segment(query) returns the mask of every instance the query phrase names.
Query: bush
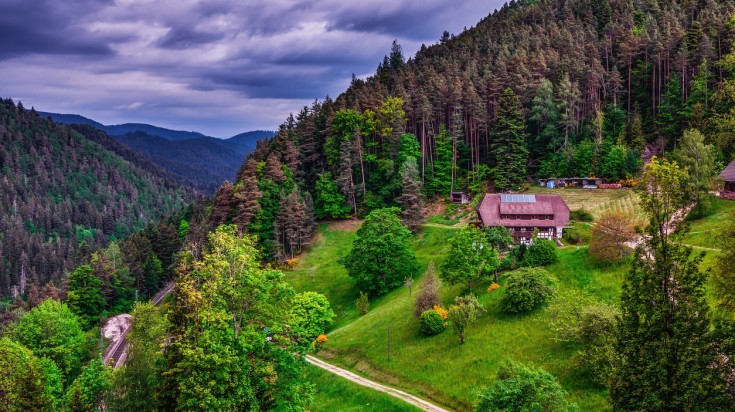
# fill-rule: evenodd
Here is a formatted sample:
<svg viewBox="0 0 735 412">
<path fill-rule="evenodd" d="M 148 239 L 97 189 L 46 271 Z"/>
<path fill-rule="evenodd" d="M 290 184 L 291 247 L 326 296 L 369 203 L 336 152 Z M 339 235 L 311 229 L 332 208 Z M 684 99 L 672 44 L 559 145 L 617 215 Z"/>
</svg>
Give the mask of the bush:
<svg viewBox="0 0 735 412">
<path fill-rule="evenodd" d="M 416 317 L 420 317 L 423 312 L 431 309 L 440 303 L 438 292 L 440 286 L 440 282 L 436 275 L 433 262 L 430 262 L 425 275 L 419 287 L 419 291 L 416 297 L 415 304 L 415 310 L 414 312 Z"/>
<path fill-rule="evenodd" d="M 431 336 L 436 335 L 442 332 L 445 328 L 444 324 L 445 322 L 441 314 L 440 314 L 435 310 L 431 309 L 426 311 L 421 314 L 420 321 L 420 329 L 422 333 L 427 336 Z"/>
<path fill-rule="evenodd" d="M 522 268 L 510 273 L 505 288 L 505 293 L 501 301 L 501 309 L 505 312 L 515 314 L 520 313 L 529 312 L 549 302 L 555 293 L 556 285 L 555 279 L 545 270 L 541 268 Z"/>
<path fill-rule="evenodd" d="M 592 222 L 594 219 L 593 215 L 585 209 L 581 208 L 570 212 L 570 216 L 571 220 L 574 220 L 584 222 Z"/>
<path fill-rule="evenodd" d="M 582 243 L 589 243 L 591 239 L 590 231 L 576 225 L 571 228 L 564 230 L 563 238 L 570 244 L 576 245 Z"/>
<path fill-rule="evenodd" d="M 548 265 L 557 262 L 558 259 L 557 254 L 557 246 L 553 241 L 544 239 L 536 239 L 523 255 L 522 261 L 520 266 L 527 267 L 535 267 Z"/>
<path fill-rule="evenodd" d="M 554 376 L 539 368 L 530 367 L 510 360 L 500 368 L 497 379 L 492 386 L 482 389 L 479 394 L 480 398 L 475 410 L 476 412 L 505 411 L 511 412 L 532 411 L 565 412 L 578 411 L 577 405 L 566 400 L 567 393 L 563 389 Z"/>
</svg>

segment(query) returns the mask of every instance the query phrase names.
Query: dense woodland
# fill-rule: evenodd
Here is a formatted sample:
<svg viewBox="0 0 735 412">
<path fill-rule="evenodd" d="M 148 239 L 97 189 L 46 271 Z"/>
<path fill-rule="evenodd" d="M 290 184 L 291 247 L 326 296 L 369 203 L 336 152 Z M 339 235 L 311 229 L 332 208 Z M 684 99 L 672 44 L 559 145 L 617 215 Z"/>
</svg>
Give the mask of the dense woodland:
<svg viewBox="0 0 735 412">
<path fill-rule="evenodd" d="M 422 48 L 407 62 L 396 42 L 373 76 L 365 80 L 354 78 L 350 87 L 335 100 L 327 98 L 289 117 L 269 144 L 260 144 L 241 171 L 235 184 L 221 187 L 216 197 L 226 221 L 235 221 L 241 229 L 258 234 L 270 255 L 278 255 L 303 243 L 301 233 L 286 237 L 278 233 L 280 203 L 295 190 L 307 210 L 313 202 L 316 218 L 342 218 L 390 205 L 418 211 L 423 197 L 447 196 L 451 190 L 484 191 L 518 189 L 534 177 L 601 177 L 611 182 L 624 181 L 639 174 L 643 159 L 677 149 L 686 130 L 697 129 L 715 149 L 716 167 L 721 168 L 735 156 L 735 58 L 732 54 L 734 2 L 728 1 L 514 1 L 457 36 L 445 33 L 437 44 Z"/>
<path fill-rule="evenodd" d="M 92 142 L 69 128 L 41 118 L 33 111 L 25 111 L 21 105 L 5 99 L 0 106 L 0 210 L 0 288 L 3 296 L 27 294 L 33 288 L 39 288 L 53 281 L 58 287 L 64 276 L 92 251 L 105 246 L 112 240 L 122 240 L 149 224 L 158 221 L 165 215 L 181 208 L 193 199 L 193 193 L 130 162 Z"/>
</svg>

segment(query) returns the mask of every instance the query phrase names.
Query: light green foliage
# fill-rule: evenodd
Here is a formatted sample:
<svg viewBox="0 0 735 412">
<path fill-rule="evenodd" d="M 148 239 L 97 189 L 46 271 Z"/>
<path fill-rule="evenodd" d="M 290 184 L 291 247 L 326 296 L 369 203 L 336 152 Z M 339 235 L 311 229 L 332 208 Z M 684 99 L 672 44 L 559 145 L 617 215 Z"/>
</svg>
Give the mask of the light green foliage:
<svg viewBox="0 0 735 412">
<path fill-rule="evenodd" d="M 67 303 L 72 310 L 78 315 L 85 328 L 89 328 L 98 324 L 106 303 L 101 291 L 102 285 L 102 280 L 95 275 L 91 267 L 86 264 L 77 268 L 69 277 L 69 290 L 67 299 Z"/>
<path fill-rule="evenodd" d="M 65 402 L 67 408 L 72 411 L 79 412 L 93 412 L 102 409 L 104 396 L 111 386 L 112 378 L 112 368 L 104 365 L 99 359 L 94 359 L 88 365 L 83 368 L 81 373 L 72 384 L 67 391 Z"/>
<path fill-rule="evenodd" d="M 629 173 L 627 169 L 627 150 L 622 146 L 614 145 L 606 155 L 601 166 L 600 175 L 605 178 L 612 181 L 617 181 L 626 177 Z"/>
<path fill-rule="evenodd" d="M 55 411 L 61 389 L 60 374 L 51 361 L 44 362 L 35 356 L 31 351 L 20 344 L 7 338 L 1 338 L 0 343 L 0 410 L 9 412 L 44 411 Z"/>
<path fill-rule="evenodd" d="M 133 308 L 131 329 L 127 336 L 128 346 L 128 353 L 124 366 L 115 370 L 112 379 L 111 389 L 105 399 L 106 408 L 113 412 L 124 412 L 128 411 L 145 412 L 152 412 L 157 410 L 155 400 L 161 385 L 160 375 L 163 369 L 163 349 L 167 341 L 167 334 L 170 324 L 162 309 L 155 306 L 150 302 L 139 303 Z"/>
<path fill-rule="evenodd" d="M 449 285 L 464 284 L 468 290 L 472 291 L 474 286 L 484 277 L 499 266 L 498 252 L 489 243 L 482 230 L 474 227 L 468 226 L 457 233 L 450 241 L 450 248 L 449 253 L 441 266 L 440 279 Z"/>
<path fill-rule="evenodd" d="M 507 251 L 509 247 L 513 244 L 513 239 L 509 229 L 503 226 L 487 227 L 485 233 L 486 238 L 489 244 L 498 251 L 501 252 Z"/>
<path fill-rule="evenodd" d="M 650 227 L 656 229 L 661 242 L 666 242 L 673 231 L 675 225 L 674 216 L 685 206 L 690 202 L 689 191 L 687 185 L 689 178 L 687 171 L 679 167 L 678 163 L 658 159 L 654 156 L 646 167 L 642 178 L 636 190 L 640 197 L 641 206 L 649 218 Z"/>
<path fill-rule="evenodd" d="M 696 202 L 696 212 L 702 215 L 705 199 L 712 186 L 713 180 L 716 174 L 715 159 L 716 161 L 716 150 L 714 146 L 705 143 L 705 137 L 702 133 L 695 129 L 690 129 L 685 131 L 682 140 L 675 153 L 674 157 L 679 165 L 687 170 L 688 174 L 688 180 L 687 185 L 694 196 L 694 202 Z"/>
<path fill-rule="evenodd" d="M 553 241 L 545 239 L 535 239 L 533 244 L 527 248 L 520 263 L 521 266 L 532 267 L 545 266 L 554 263 L 558 260 L 557 253 L 557 246 Z"/>
<path fill-rule="evenodd" d="M 445 322 L 441 315 L 434 309 L 430 309 L 423 312 L 420 316 L 420 327 L 421 333 L 427 336 L 431 336 L 436 335 L 444 331 L 445 327 L 444 324 Z"/>
<path fill-rule="evenodd" d="M 296 295 L 291 301 L 290 318 L 290 335 L 296 344 L 298 348 L 305 352 L 309 349 L 319 335 L 323 333 L 327 327 L 331 324 L 335 316 L 330 306 L 329 302 L 324 295 L 314 292 L 304 292 Z"/>
<path fill-rule="evenodd" d="M 419 265 L 409 243 L 412 236 L 410 232 L 401 222 L 398 216 L 399 208 L 387 208 L 373 211 L 366 218 L 356 235 L 351 252 L 344 260 L 344 264 L 349 274 L 355 281 L 358 288 L 363 291 L 374 294 L 384 294 L 397 287 L 401 286 L 407 277 L 413 277 L 418 273 Z"/>
<path fill-rule="evenodd" d="M 340 193 L 339 189 L 330 172 L 326 172 L 319 175 L 319 178 L 316 184 L 315 211 L 315 216 L 320 219 L 327 218 L 347 218 L 352 210 L 345 200 L 344 196 Z"/>
<path fill-rule="evenodd" d="M 352 109 L 343 109 L 335 113 L 331 126 L 333 134 L 327 138 L 324 147 L 327 163 L 333 169 L 337 167 L 339 163 L 340 153 L 340 148 L 344 142 L 350 140 L 355 132 L 365 130 L 365 120 L 361 114 Z"/>
<path fill-rule="evenodd" d="M 593 173 L 593 163 L 595 155 L 595 146 L 593 141 L 586 140 L 579 143 L 573 155 L 572 160 L 570 163 L 571 170 L 569 170 L 570 174 L 576 177 L 590 177 Z"/>
<path fill-rule="evenodd" d="M 620 311 L 609 304 L 598 302 L 588 296 L 576 291 L 570 291 L 559 296 L 547 310 L 551 319 L 550 325 L 556 340 L 580 346 L 576 356 L 580 367 L 591 373 L 594 381 L 602 386 L 606 385 L 615 364 L 615 334 Z"/>
<path fill-rule="evenodd" d="M 542 369 L 532 367 L 513 361 L 508 361 L 501 367 L 496 380 L 491 386 L 480 391 L 479 400 L 475 408 L 476 412 L 570 412 L 578 410 L 577 404 L 569 403 L 565 398 L 567 394 L 552 375 Z"/>
<path fill-rule="evenodd" d="M 261 268 L 259 255 L 254 247 L 255 241 L 251 236 L 238 236 L 236 226 L 222 226 L 209 235 L 209 247 L 201 261 L 192 262 L 191 256 L 182 255 L 177 277 L 174 312 L 169 315 L 172 321 L 171 340 L 165 355 L 169 368 L 164 374 L 164 382 L 159 403 L 168 407 L 175 405 L 177 410 L 198 411 L 227 410 L 256 410 L 281 405 L 291 410 L 303 409 L 310 397 L 312 387 L 301 379 L 301 365 L 292 352 L 297 349 L 287 332 L 285 325 L 289 318 L 288 302 L 294 293 L 283 281 L 283 273 Z"/>
<path fill-rule="evenodd" d="M 17 324 L 12 326 L 6 331 L 6 335 L 32 350 L 36 356 L 50 358 L 63 372 L 65 382 L 69 382 L 75 378 L 89 353 L 86 337 L 80 325 L 79 318 L 71 311 L 67 305 L 55 300 L 48 299 L 24 315 Z"/>
<path fill-rule="evenodd" d="M 475 322 L 477 318 L 484 310 L 475 296 L 470 294 L 466 296 L 459 296 L 454 299 L 454 303 L 450 307 L 448 311 L 448 319 L 450 320 L 453 329 L 460 340 L 460 344 L 465 344 L 466 337 L 465 335 L 469 325 Z"/>
<path fill-rule="evenodd" d="M 556 281 L 549 272 L 541 268 L 522 268 L 509 273 L 505 288 L 505 292 L 501 301 L 501 307 L 504 312 L 515 314 L 530 312 L 547 303 L 553 298 L 557 287 Z"/>
<path fill-rule="evenodd" d="M 735 209 L 729 215 L 730 219 L 721 230 L 718 237 L 721 243 L 718 245 L 722 247 L 722 253 L 718 256 L 712 276 L 711 280 L 714 287 L 714 293 L 718 300 L 718 306 L 726 309 L 731 312 L 735 313 L 735 265 L 732 263 L 735 262 Z"/>
<path fill-rule="evenodd" d="M 490 154 L 495 164 L 495 184 L 497 190 L 517 189 L 525 180 L 527 175 L 526 166 L 528 159 L 528 151 L 526 145 L 526 124 L 521 112 L 521 101 L 511 88 L 506 88 L 500 100 L 496 120 L 490 132 L 491 139 Z"/>
<path fill-rule="evenodd" d="M 362 316 L 363 315 L 367 314 L 369 310 L 369 299 L 368 295 L 364 292 L 362 291 L 361 290 L 358 298 L 355 302 L 356 307 Z"/>
</svg>

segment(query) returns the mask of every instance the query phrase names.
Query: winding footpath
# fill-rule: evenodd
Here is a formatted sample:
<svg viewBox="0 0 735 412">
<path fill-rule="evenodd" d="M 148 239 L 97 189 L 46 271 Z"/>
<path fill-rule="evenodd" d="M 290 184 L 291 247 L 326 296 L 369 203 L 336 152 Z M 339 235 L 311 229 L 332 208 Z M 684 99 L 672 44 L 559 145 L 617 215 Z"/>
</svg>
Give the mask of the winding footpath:
<svg viewBox="0 0 735 412">
<path fill-rule="evenodd" d="M 328 363 L 309 355 L 305 357 L 307 362 L 329 372 L 349 380 L 359 385 L 367 387 L 389 395 L 395 397 L 420 409 L 427 412 L 451 412 L 429 402 L 400 390 L 380 384 Z"/>
</svg>

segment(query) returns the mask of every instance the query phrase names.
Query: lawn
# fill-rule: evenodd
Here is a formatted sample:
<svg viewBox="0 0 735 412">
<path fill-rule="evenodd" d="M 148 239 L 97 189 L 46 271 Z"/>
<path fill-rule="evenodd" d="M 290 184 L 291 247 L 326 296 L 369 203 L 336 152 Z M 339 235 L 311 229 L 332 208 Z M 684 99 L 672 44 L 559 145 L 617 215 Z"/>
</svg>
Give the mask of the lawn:
<svg viewBox="0 0 735 412">
<path fill-rule="evenodd" d="M 490 293 L 484 292 L 489 283 L 475 290 L 487 311 L 469 331 L 467 344 L 461 347 L 450 329 L 432 338 L 421 337 L 413 311 L 413 295 L 421 280 L 416 280 L 413 292 L 404 287 L 371 302 L 371 310 L 366 316 L 359 316 L 353 306 L 357 295 L 346 272 L 337 260 L 349 251 L 355 229 L 322 225 L 319 239 L 287 278 L 297 290 L 314 290 L 326 294 L 340 315 L 319 357 L 386 384 L 395 386 L 456 410 L 470 410 L 474 401 L 474 389 L 492 382 L 503 360 L 511 358 L 543 367 L 559 378 L 561 383 L 583 410 L 609 410 L 605 389 L 589 385 L 587 377 L 580 375 L 573 359 L 574 350 L 554 341 L 548 327 L 548 316 L 543 310 L 526 316 L 508 316 L 499 312 L 498 305 L 503 289 Z M 586 249 L 574 246 L 560 249 L 560 262 L 548 268 L 559 278 L 562 289 L 581 289 L 604 300 L 615 301 L 618 297 L 625 266 L 599 267 L 587 256 Z M 412 245 L 424 269 L 431 260 L 440 265 L 448 249 L 448 240 L 457 230 L 426 225 Z M 460 287 L 441 287 L 442 299 L 447 306 L 461 291 Z M 313 282 L 308 274 L 308 268 L 318 266 Z"/>
<path fill-rule="evenodd" d="M 381 411 L 414 412 L 420 410 L 403 401 L 369 388 L 361 386 L 309 364 L 306 369 L 308 380 L 315 385 L 316 392 L 310 410 L 314 412 L 351 411 Z"/>
<path fill-rule="evenodd" d="M 712 213 L 703 219 L 693 220 L 689 222 L 689 231 L 685 236 L 683 240 L 685 243 L 696 247 L 708 249 L 719 249 L 718 242 L 719 233 L 723 228 L 724 224 L 730 222 L 735 211 L 735 201 L 723 200 L 715 197 L 714 201 Z"/>
<path fill-rule="evenodd" d="M 455 410 L 472 410 L 476 389 L 492 383 L 502 362 L 511 358 L 541 367 L 557 377 L 569 396 L 583 411 L 604 411 L 610 409 L 606 389 L 593 384 L 577 365 L 574 348 L 555 342 L 549 327 L 549 316 L 543 309 L 524 316 L 507 316 L 498 309 L 504 288 L 491 293 L 486 292 L 489 281 L 476 289 L 479 299 L 486 311 L 469 330 L 466 344 L 462 347 L 450 329 L 432 338 L 420 336 L 417 319 L 413 316 L 413 303 L 420 279 L 415 280 L 413 290 L 402 287 L 382 297 L 371 300 L 369 313 L 362 317 L 355 309 L 354 302 L 358 294 L 339 259 L 348 254 L 358 224 L 322 224 L 318 239 L 302 258 L 295 270 L 287 273 L 288 280 L 298 290 L 313 290 L 326 294 L 339 317 L 329 332 L 329 340 L 318 354 L 321 358 L 385 384 L 394 386 Z M 623 279 L 630 262 L 613 265 L 599 265 L 588 255 L 586 245 L 560 247 L 559 262 L 546 268 L 559 279 L 560 291 L 579 290 L 605 302 L 618 303 Z M 626 190 L 605 190 L 587 191 L 576 189 L 540 189 L 535 192 L 560 193 L 573 207 L 583 205 L 593 212 L 615 207 L 631 209 L 635 207 L 634 194 Z M 432 260 L 439 267 L 448 250 L 448 239 L 457 232 L 457 228 L 428 223 L 412 244 L 423 270 Z M 714 213 L 707 218 L 691 222 L 691 233 L 685 237 L 685 242 L 701 249 L 712 248 L 716 230 L 729 219 L 728 213 L 735 208 L 735 203 L 716 200 Z M 333 409 L 348 410 L 351 406 L 340 407 L 345 392 L 324 390 L 321 394 L 322 402 Z M 446 307 L 462 291 L 460 287 L 442 286 L 441 291 L 442 300 Z M 709 251 L 702 268 L 710 267 L 717 251 Z M 399 410 L 384 405 L 385 410 Z M 317 377 L 317 384 L 325 377 Z"/>
</svg>

